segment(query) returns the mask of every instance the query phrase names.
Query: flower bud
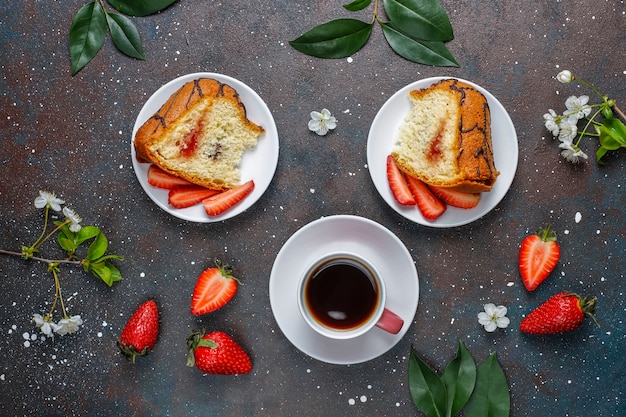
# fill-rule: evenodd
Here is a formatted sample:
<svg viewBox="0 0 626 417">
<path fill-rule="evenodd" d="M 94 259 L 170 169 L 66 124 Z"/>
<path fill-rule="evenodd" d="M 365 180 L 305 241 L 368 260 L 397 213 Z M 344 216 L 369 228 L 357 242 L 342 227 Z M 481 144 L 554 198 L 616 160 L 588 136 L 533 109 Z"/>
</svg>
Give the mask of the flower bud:
<svg viewBox="0 0 626 417">
<path fill-rule="evenodd" d="M 604 107 L 602 110 L 603 116 L 608 119 L 611 119 L 613 116 L 613 112 L 611 108 L 609 107 Z"/>
<path fill-rule="evenodd" d="M 574 78 L 573 74 L 568 70 L 564 70 L 560 72 L 559 72 L 557 76 L 557 80 L 562 83 L 566 84 L 571 82 Z"/>
</svg>

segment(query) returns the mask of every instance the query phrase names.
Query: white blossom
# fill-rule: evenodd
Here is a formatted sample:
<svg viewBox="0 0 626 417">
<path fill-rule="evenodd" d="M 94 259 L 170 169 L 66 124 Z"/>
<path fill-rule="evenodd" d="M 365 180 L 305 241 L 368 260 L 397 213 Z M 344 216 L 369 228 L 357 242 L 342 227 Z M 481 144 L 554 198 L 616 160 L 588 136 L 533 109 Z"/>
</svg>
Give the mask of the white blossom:
<svg viewBox="0 0 626 417">
<path fill-rule="evenodd" d="M 36 327 L 40 328 L 42 333 L 47 336 L 53 336 L 53 332 L 58 327 L 56 323 L 53 322 L 49 316 L 44 317 L 39 314 L 33 314 L 33 320 L 35 323 Z"/>
<path fill-rule="evenodd" d="M 572 73 L 568 70 L 563 70 L 557 74 L 557 80 L 562 83 L 566 84 L 571 82 L 574 78 Z"/>
<path fill-rule="evenodd" d="M 586 94 L 579 97 L 571 96 L 565 101 L 565 105 L 569 112 L 568 114 L 575 115 L 576 119 L 581 119 L 588 116 L 591 112 L 591 108 L 588 104 L 589 98 Z"/>
<path fill-rule="evenodd" d="M 559 126 L 558 121 L 557 121 L 559 117 L 553 109 L 549 109 L 548 111 L 549 113 L 544 114 L 543 117 L 545 121 L 545 127 L 551 132 L 554 137 L 558 136 L 559 132 Z"/>
<path fill-rule="evenodd" d="M 61 211 L 61 207 L 60 205 L 65 203 L 65 201 L 56 197 L 56 196 L 53 192 L 43 191 L 39 190 L 39 195 L 35 199 L 34 204 L 36 208 L 45 208 L 46 206 L 50 207 L 53 211 Z"/>
<path fill-rule="evenodd" d="M 559 140 L 563 142 L 571 142 L 576 136 L 578 132 L 577 125 L 578 119 L 573 115 L 560 121 L 559 127 L 560 129 L 558 136 Z"/>
<path fill-rule="evenodd" d="M 71 221 L 71 226 L 70 224 L 69 228 L 72 232 L 76 232 L 80 231 L 82 227 L 80 224 L 82 221 L 81 217 L 77 214 L 76 215 L 75 211 L 67 207 L 63 207 L 63 213 L 66 217 L 68 219 Z"/>
<path fill-rule="evenodd" d="M 58 334 L 63 335 L 70 333 L 74 333 L 78 331 L 79 327 L 83 322 L 80 315 L 75 315 L 67 318 L 67 316 L 59 321 L 57 327 L 54 331 Z"/>
<path fill-rule="evenodd" d="M 580 149 L 576 146 L 569 142 L 563 142 L 558 146 L 562 149 L 561 154 L 568 162 L 574 163 L 578 163 L 580 158 L 588 159 L 588 156 Z"/>
<path fill-rule="evenodd" d="M 329 130 L 335 129 L 337 125 L 337 121 L 335 117 L 331 115 L 330 111 L 328 109 L 324 108 L 321 112 L 313 111 L 310 113 L 311 119 L 308 123 L 308 128 L 312 131 L 321 136 L 323 136 L 327 134 Z"/>
<path fill-rule="evenodd" d="M 501 305 L 496 307 L 493 303 L 488 303 L 483 306 L 485 311 L 478 314 L 478 319 L 479 323 L 484 327 L 487 332 L 494 332 L 498 328 L 505 328 L 509 325 L 510 321 L 506 316 L 507 312 L 507 308 Z"/>
</svg>

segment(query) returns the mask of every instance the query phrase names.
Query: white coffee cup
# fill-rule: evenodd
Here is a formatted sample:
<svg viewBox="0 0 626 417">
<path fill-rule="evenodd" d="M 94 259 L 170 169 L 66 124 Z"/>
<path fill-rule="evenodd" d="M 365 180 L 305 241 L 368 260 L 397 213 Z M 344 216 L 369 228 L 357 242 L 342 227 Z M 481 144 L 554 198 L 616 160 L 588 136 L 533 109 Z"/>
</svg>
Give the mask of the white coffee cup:
<svg viewBox="0 0 626 417">
<path fill-rule="evenodd" d="M 404 323 L 403 319 L 385 307 L 386 291 L 383 279 L 377 269 L 363 257 L 350 252 L 334 252 L 322 256 L 308 266 L 300 278 L 297 297 L 299 309 L 304 319 L 310 327 L 322 335 L 334 339 L 348 339 L 360 336 L 376 326 L 392 334 L 398 334 Z"/>
</svg>

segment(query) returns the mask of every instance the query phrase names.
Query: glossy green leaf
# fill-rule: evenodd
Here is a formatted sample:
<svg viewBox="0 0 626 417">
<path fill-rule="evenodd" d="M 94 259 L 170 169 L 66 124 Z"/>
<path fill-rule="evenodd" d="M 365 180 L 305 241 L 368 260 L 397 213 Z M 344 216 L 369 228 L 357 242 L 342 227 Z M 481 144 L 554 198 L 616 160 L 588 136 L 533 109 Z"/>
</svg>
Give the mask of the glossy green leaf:
<svg viewBox="0 0 626 417">
<path fill-rule="evenodd" d="M 446 389 L 443 382 L 434 371 L 429 368 L 416 354 L 412 348 L 409 360 L 409 366 L 408 370 L 410 394 L 413 402 L 418 409 L 429 417 L 442 417 L 445 415 L 446 403 Z"/>
<path fill-rule="evenodd" d="M 371 0 L 355 0 L 350 3 L 343 6 L 346 9 L 350 11 L 357 11 L 362 10 L 371 4 Z"/>
<path fill-rule="evenodd" d="M 64 236 L 66 235 L 59 234 L 58 237 L 58 242 L 60 246 L 64 251 L 69 252 L 74 252 L 77 248 L 74 242 L 66 237 Z"/>
<path fill-rule="evenodd" d="M 113 264 L 106 262 L 105 261 L 105 266 L 109 269 L 110 273 L 110 280 L 111 284 L 108 285 L 110 286 L 115 282 L 120 281 L 122 280 L 122 276 L 118 268 L 113 265 Z"/>
<path fill-rule="evenodd" d="M 495 351 L 477 368 L 476 384 L 473 393 L 464 409 L 464 417 L 508 417 L 510 412 L 510 395 L 506 378 L 504 373 L 497 360 Z"/>
<path fill-rule="evenodd" d="M 93 274 L 104 282 L 109 286 L 112 286 L 113 282 L 113 275 L 111 269 L 104 263 L 94 263 L 90 265 L 90 270 Z"/>
<path fill-rule="evenodd" d="M 602 157 L 609 151 L 608 149 L 601 146 L 600 146 L 596 152 L 596 159 L 597 163 L 602 164 L 603 164 Z"/>
<path fill-rule="evenodd" d="M 108 242 L 106 238 L 103 233 L 99 233 L 89 247 L 87 255 L 87 259 L 92 260 L 96 260 L 103 256 L 106 251 L 108 246 Z"/>
<path fill-rule="evenodd" d="M 107 13 L 107 21 L 113 42 L 119 50 L 128 56 L 139 59 L 145 59 L 142 49 L 141 39 L 137 29 L 131 20 L 124 16 L 114 13 Z"/>
<path fill-rule="evenodd" d="M 385 11 L 389 19 L 396 28 L 414 38 L 429 41 L 448 41 L 454 39 L 453 29 L 449 19 L 445 10 L 441 5 L 438 0 L 384 0 L 384 5 Z"/>
<path fill-rule="evenodd" d="M 387 41 L 394 51 L 401 56 L 411 61 L 423 64 L 441 67 L 458 67 L 459 65 L 443 42 L 435 41 L 418 41 L 397 30 L 392 24 L 381 22 L 383 32 Z"/>
<path fill-rule="evenodd" d="M 113 7 L 120 12 L 130 16 L 147 16 L 163 10 L 177 1 L 178 0 L 108 0 L 112 7 Z"/>
<path fill-rule="evenodd" d="M 79 245 L 87 240 L 88 240 L 95 237 L 100 233 L 100 229 L 98 227 L 94 226 L 85 226 L 81 228 L 81 229 L 76 235 L 76 244 Z"/>
<path fill-rule="evenodd" d="M 98 52 L 103 44 L 107 33 L 107 29 L 105 13 L 100 4 L 96 0 L 82 7 L 74 17 L 70 29 L 69 43 L 70 45 L 70 55 L 72 67 L 72 75 L 74 75 L 92 60 Z"/>
<path fill-rule="evenodd" d="M 311 56 L 322 58 L 341 58 L 349 56 L 359 50 L 364 46 L 372 32 L 373 25 L 356 19 L 338 19 L 320 25 L 315 27 L 296 39 L 289 42 L 292 47 L 299 51 Z"/>
<path fill-rule="evenodd" d="M 626 126 L 619 120 L 615 118 L 604 118 L 602 124 L 602 125 L 598 127 L 599 137 L 600 142 L 603 147 L 609 150 L 615 150 L 621 147 L 626 147 Z"/>
<path fill-rule="evenodd" d="M 476 365 L 474 359 L 461 341 L 459 341 L 457 352 L 457 356 L 446 366 L 442 375 L 442 380 L 446 386 L 447 400 L 446 416 L 450 417 L 456 415 L 468 401 L 474 389 L 476 380 Z"/>
</svg>

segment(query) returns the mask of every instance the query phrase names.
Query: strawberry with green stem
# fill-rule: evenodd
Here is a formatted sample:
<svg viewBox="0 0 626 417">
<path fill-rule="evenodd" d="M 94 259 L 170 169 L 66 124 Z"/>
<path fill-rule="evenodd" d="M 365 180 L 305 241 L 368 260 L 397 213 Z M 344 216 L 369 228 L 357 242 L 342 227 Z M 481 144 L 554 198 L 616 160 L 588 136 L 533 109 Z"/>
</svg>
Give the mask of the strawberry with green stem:
<svg viewBox="0 0 626 417">
<path fill-rule="evenodd" d="M 159 316 L 157 304 L 154 300 L 148 300 L 139 306 L 127 322 L 121 334 L 120 339 L 117 344 L 121 354 L 128 360 L 134 363 L 137 356 L 144 356 L 154 349 L 158 337 L 159 329 Z"/>
<path fill-rule="evenodd" d="M 203 332 L 193 331 L 187 339 L 188 355 L 186 364 L 190 367 L 196 367 L 204 373 L 224 375 L 245 374 L 252 372 L 252 363 L 250 358 L 246 352 L 229 336 L 222 332 L 214 332 L 207 334 Z"/>
<path fill-rule="evenodd" d="M 588 296 L 582 297 L 574 293 L 564 291 L 554 295 L 526 316 L 520 324 L 520 330 L 525 333 L 543 335 L 561 333 L 571 331 L 577 329 L 582 323 L 585 317 L 588 316 L 597 324 L 595 316 L 597 298 Z"/>
</svg>

